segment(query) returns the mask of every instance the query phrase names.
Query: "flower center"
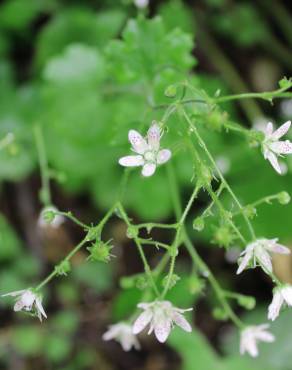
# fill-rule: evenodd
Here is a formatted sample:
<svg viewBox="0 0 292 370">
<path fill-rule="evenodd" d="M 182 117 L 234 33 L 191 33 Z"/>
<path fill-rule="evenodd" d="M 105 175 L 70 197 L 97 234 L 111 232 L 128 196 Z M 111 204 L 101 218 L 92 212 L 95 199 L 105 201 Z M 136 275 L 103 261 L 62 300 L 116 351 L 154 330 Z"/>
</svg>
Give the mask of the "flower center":
<svg viewBox="0 0 292 370">
<path fill-rule="evenodd" d="M 155 162 L 156 156 L 154 152 L 152 151 L 147 151 L 144 155 L 145 160 L 148 161 Z"/>
</svg>

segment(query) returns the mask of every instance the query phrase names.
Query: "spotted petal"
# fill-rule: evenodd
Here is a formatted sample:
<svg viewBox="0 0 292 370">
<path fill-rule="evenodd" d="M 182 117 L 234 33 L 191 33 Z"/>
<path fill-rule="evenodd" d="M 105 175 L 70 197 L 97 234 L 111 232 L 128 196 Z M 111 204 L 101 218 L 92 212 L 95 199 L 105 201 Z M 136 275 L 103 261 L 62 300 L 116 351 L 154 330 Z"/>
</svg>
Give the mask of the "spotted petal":
<svg viewBox="0 0 292 370">
<path fill-rule="evenodd" d="M 140 166 L 144 165 L 144 160 L 142 156 L 141 155 L 137 155 L 135 156 L 126 156 L 119 159 L 119 164 L 126 167 L 133 167 Z"/>
<path fill-rule="evenodd" d="M 287 286 L 283 288 L 282 288 L 281 292 L 283 297 L 288 305 L 291 306 L 292 306 L 292 288 L 291 286 Z"/>
<path fill-rule="evenodd" d="M 148 143 L 151 148 L 152 149 L 156 151 L 159 149 L 160 145 L 160 130 L 159 126 L 156 121 L 153 121 L 151 126 L 148 131 L 147 135 L 148 141 Z"/>
<path fill-rule="evenodd" d="M 254 250 L 250 248 L 249 250 L 246 250 L 246 252 L 243 258 L 242 258 L 236 273 L 237 275 L 241 273 L 247 266 L 249 262 L 252 257 L 253 251 Z"/>
<path fill-rule="evenodd" d="M 171 157 L 171 151 L 167 149 L 163 149 L 158 152 L 157 159 L 157 163 L 160 164 L 166 163 Z"/>
<path fill-rule="evenodd" d="M 272 263 L 271 261 L 271 257 L 267 251 L 262 247 L 257 247 L 255 250 L 255 256 L 257 259 L 257 260 L 264 270 L 265 272 L 270 273 L 273 271 Z"/>
<path fill-rule="evenodd" d="M 130 130 L 128 136 L 130 142 L 132 146 L 134 151 L 139 154 L 144 154 L 147 149 L 148 151 L 148 145 L 146 141 L 141 135 L 140 133 L 135 130 Z"/>
<path fill-rule="evenodd" d="M 274 152 L 278 154 L 291 154 L 292 152 L 292 143 L 288 140 L 284 141 L 277 141 L 270 144 L 269 148 Z"/>
<path fill-rule="evenodd" d="M 267 158 L 273 167 L 276 171 L 276 172 L 280 174 L 282 173 L 281 170 L 278 160 L 276 156 L 272 151 L 268 151 L 267 154 Z"/>
<path fill-rule="evenodd" d="M 139 315 L 134 324 L 132 330 L 133 334 L 137 334 L 144 330 L 144 329 L 150 322 L 153 316 L 153 314 L 151 310 L 146 310 Z"/>
<path fill-rule="evenodd" d="M 275 140 L 277 140 L 283 136 L 287 133 L 291 125 L 291 121 L 288 121 L 282 125 L 272 134 L 272 138 Z"/>
<path fill-rule="evenodd" d="M 167 339 L 170 333 L 171 329 L 171 321 L 167 318 L 162 318 L 161 316 L 160 320 L 157 321 L 154 326 L 154 332 L 157 339 L 160 343 L 164 343 Z"/>
<path fill-rule="evenodd" d="M 192 331 L 192 327 L 191 326 L 182 314 L 175 312 L 173 315 L 172 319 L 176 324 L 177 325 L 187 332 L 191 332 Z"/>
<path fill-rule="evenodd" d="M 272 122 L 269 122 L 266 127 L 265 132 L 266 136 L 268 136 L 268 137 L 272 135 L 273 131 L 273 126 Z"/>
<path fill-rule="evenodd" d="M 153 163 L 146 163 L 143 167 L 142 171 L 142 175 L 145 177 L 149 177 L 153 175 L 154 174 L 156 169 L 156 165 Z"/>
<path fill-rule="evenodd" d="M 272 301 L 268 308 L 268 319 L 274 321 L 279 315 L 280 310 L 284 300 L 280 291 L 275 291 Z"/>
</svg>

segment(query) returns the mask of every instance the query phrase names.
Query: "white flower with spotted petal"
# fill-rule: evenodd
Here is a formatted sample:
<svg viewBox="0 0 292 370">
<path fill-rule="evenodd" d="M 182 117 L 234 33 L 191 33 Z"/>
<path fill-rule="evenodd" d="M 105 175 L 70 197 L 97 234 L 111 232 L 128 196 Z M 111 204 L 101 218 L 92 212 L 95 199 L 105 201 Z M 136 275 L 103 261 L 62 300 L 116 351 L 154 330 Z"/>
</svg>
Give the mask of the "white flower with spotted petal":
<svg viewBox="0 0 292 370">
<path fill-rule="evenodd" d="M 240 274 L 249 264 L 251 262 L 254 269 L 258 264 L 262 267 L 265 272 L 269 274 L 273 271 L 271 257 L 270 253 L 286 254 L 290 254 L 290 249 L 278 243 L 278 238 L 272 239 L 266 239 L 262 238 L 264 239 L 259 239 L 247 245 L 247 246 L 240 256 L 239 262 L 239 266 L 236 274 Z"/>
<path fill-rule="evenodd" d="M 38 294 L 34 293 L 31 289 L 27 289 L 25 290 L 15 291 L 2 295 L 2 297 L 8 296 L 17 297 L 17 298 L 16 302 L 14 306 L 14 310 L 15 312 L 22 311 L 31 311 L 35 312 L 41 322 L 42 320 L 42 316 L 46 318 L 47 318 L 47 316 L 43 308 L 42 303 L 42 297 Z"/>
<path fill-rule="evenodd" d="M 136 349 L 140 349 L 140 345 L 137 338 L 132 332 L 132 326 L 126 323 L 121 322 L 113 325 L 110 325 L 108 331 L 103 334 L 102 339 L 106 341 L 113 340 L 115 340 L 120 343 L 124 351 L 129 351 L 133 348 L 132 347 Z"/>
<path fill-rule="evenodd" d="M 268 312 L 268 319 L 274 321 L 279 315 L 281 308 L 283 304 L 286 304 L 291 307 L 292 305 L 292 286 L 290 285 L 283 285 L 283 286 L 275 288 L 274 290 L 273 297 L 271 304 L 269 305 Z"/>
<path fill-rule="evenodd" d="M 135 167 L 142 166 L 142 174 L 145 178 L 151 176 L 155 173 L 157 165 L 165 164 L 171 157 L 171 151 L 168 149 L 164 149 L 160 150 L 160 146 L 161 132 L 158 124 L 154 120 L 151 126 L 148 131 L 147 136 L 147 140 L 142 137 L 139 132 L 134 130 L 130 130 L 128 135 L 129 141 L 132 146 L 132 150 L 138 155 L 126 156 L 119 159 L 119 164 L 126 167 Z"/>
<path fill-rule="evenodd" d="M 264 132 L 265 134 L 265 138 L 262 144 L 262 147 L 264 158 L 268 160 L 276 171 L 277 173 L 282 174 L 281 166 L 278 161 L 278 157 L 287 154 L 292 154 L 292 144 L 289 140 L 281 141 L 278 140 L 287 133 L 291 125 L 291 121 L 288 121 L 282 125 L 275 131 L 273 129 L 273 124 L 270 122 L 268 123 Z"/>
<path fill-rule="evenodd" d="M 174 306 L 168 301 L 155 301 L 150 303 L 142 303 L 138 304 L 138 307 L 144 310 L 139 316 L 136 320 L 133 326 L 133 334 L 137 334 L 143 331 L 145 327 L 149 325 L 149 329 L 148 334 L 150 334 L 154 331 L 155 336 L 159 342 L 164 343 L 167 339 L 175 323 L 177 325 L 187 332 L 193 331 L 190 325 L 183 315 L 184 312 L 193 310 L 192 308 L 188 309 L 180 309 Z"/>
<path fill-rule="evenodd" d="M 243 355 L 246 351 L 250 356 L 255 357 L 259 356 L 258 355 L 258 350 L 257 345 L 258 341 L 260 341 L 270 343 L 274 342 L 275 338 L 273 334 L 272 334 L 268 331 L 269 325 L 267 324 L 263 324 L 261 325 L 253 326 L 249 326 L 242 330 L 240 340 L 240 354 Z"/>
</svg>

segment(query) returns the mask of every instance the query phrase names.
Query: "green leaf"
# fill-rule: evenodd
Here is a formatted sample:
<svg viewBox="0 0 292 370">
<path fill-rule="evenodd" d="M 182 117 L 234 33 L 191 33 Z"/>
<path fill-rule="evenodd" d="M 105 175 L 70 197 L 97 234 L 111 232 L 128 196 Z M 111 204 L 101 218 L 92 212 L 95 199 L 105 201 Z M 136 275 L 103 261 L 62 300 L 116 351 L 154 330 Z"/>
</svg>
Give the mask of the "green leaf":
<svg viewBox="0 0 292 370">
<path fill-rule="evenodd" d="M 49 61 L 44 70 L 44 78 L 51 82 L 58 84 L 66 83 L 87 82 L 97 83 L 101 79 L 103 78 L 105 66 L 101 55 L 96 48 L 94 48 L 80 44 L 72 44 L 65 49 L 63 55 L 54 58 Z"/>
</svg>

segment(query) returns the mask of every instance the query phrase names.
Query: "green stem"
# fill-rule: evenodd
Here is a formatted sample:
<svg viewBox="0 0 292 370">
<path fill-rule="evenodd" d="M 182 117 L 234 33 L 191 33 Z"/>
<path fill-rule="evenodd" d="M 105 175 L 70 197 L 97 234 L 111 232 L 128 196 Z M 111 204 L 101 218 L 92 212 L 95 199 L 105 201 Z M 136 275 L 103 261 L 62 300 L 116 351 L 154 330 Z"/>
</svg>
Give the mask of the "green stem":
<svg viewBox="0 0 292 370">
<path fill-rule="evenodd" d="M 58 215 L 66 217 L 72 221 L 79 226 L 86 230 L 89 230 L 91 227 L 85 224 L 78 219 L 70 212 L 54 211 L 55 214 Z"/>
<path fill-rule="evenodd" d="M 192 128 L 192 131 L 196 137 L 200 145 L 205 152 L 209 160 L 213 166 L 217 173 L 221 181 L 224 185 L 227 190 L 230 194 L 240 211 L 246 223 L 251 235 L 253 241 L 256 239 L 255 233 L 251 224 L 248 218 L 244 212 L 243 211 L 243 207 L 231 188 L 230 187 L 217 165 L 213 157 L 209 151 L 205 143 L 201 137 L 196 127 L 190 119 L 187 114 L 183 107 L 182 108 L 182 112 L 188 125 Z"/>
<path fill-rule="evenodd" d="M 140 241 L 138 237 L 134 237 L 133 239 L 136 245 L 142 261 L 143 263 L 145 272 L 148 279 L 151 284 L 154 291 L 158 298 L 158 296 L 160 296 L 157 286 L 154 279 L 152 275 L 151 269 L 149 265 L 146 257 L 144 253 L 143 248 Z M 120 202 L 118 202 L 117 207 L 120 212 L 121 216 L 125 222 L 128 227 L 132 226 L 128 217 L 124 209 L 124 208 Z"/>
<path fill-rule="evenodd" d="M 209 268 L 201 258 L 190 240 L 184 228 L 182 237 L 188 251 L 194 263 L 198 268 L 201 272 L 205 272 L 204 274 L 208 280 L 222 306 L 225 310 L 229 317 L 234 323 L 234 324 L 240 328 L 244 328 L 244 325 L 231 308 L 228 303 L 224 296 L 224 292 L 221 288 L 219 284 Z M 169 164 L 168 169 L 168 174 L 170 186 L 170 191 L 176 217 L 179 221 L 182 213 L 181 201 L 180 203 L 179 193 L 175 176 L 172 168 Z"/>
<path fill-rule="evenodd" d="M 40 290 L 42 288 L 54 278 L 57 274 L 57 270 L 55 269 L 35 288 L 36 291 Z M 66 257 L 63 261 L 70 261 L 70 260 L 84 245 L 87 241 L 87 240 L 85 237 Z"/>
<path fill-rule="evenodd" d="M 36 144 L 39 162 L 40 167 L 41 179 L 41 201 L 43 202 L 44 206 L 49 206 L 51 203 L 50 180 L 50 178 L 48 164 L 45 147 L 43 135 L 41 128 L 39 125 L 35 125 L 34 128 L 34 133 Z"/>
</svg>

